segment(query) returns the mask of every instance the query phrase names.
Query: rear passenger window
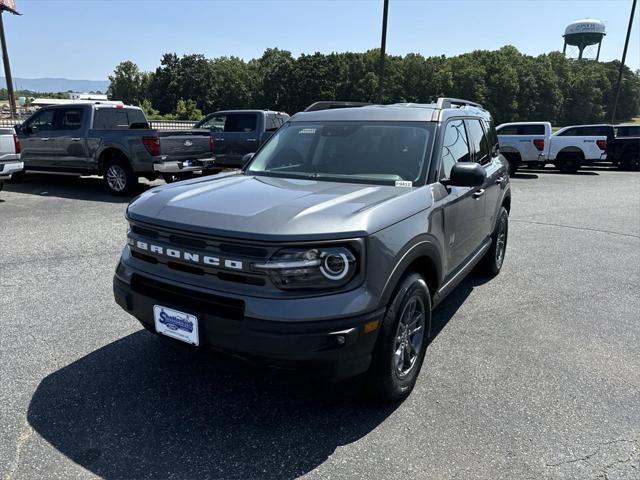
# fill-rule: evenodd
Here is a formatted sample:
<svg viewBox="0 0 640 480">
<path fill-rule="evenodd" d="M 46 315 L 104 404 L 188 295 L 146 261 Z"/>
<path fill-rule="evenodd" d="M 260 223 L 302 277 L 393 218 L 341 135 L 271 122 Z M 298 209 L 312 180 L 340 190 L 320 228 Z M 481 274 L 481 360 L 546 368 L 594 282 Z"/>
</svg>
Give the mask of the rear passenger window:
<svg viewBox="0 0 640 480">
<path fill-rule="evenodd" d="M 225 132 L 252 132 L 256 130 L 257 126 L 257 114 L 237 114 L 233 113 L 231 114 L 227 114 L 224 129 Z"/>
<path fill-rule="evenodd" d="M 449 178 L 451 170 L 456 162 L 466 162 L 470 161 L 470 153 L 465 126 L 463 120 L 453 120 L 446 125 L 445 130 L 441 154 L 441 163 L 439 177 L 441 179 Z"/>
<path fill-rule="evenodd" d="M 489 154 L 490 150 L 485 133 L 479 120 L 468 120 L 468 129 L 469 139 L 475 151 L 475 161 L 478 163 L 484 164 L 491 160 Z"/>
</svg>

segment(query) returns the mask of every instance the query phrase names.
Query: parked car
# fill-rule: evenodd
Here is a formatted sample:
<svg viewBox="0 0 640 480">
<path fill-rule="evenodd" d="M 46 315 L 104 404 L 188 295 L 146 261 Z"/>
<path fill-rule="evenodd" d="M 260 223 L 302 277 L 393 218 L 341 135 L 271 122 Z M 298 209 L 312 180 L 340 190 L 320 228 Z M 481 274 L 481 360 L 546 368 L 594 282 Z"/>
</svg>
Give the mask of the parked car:
<svg viewBox="0 0 640 480">
<path fill-rule="evenodd" d="M 368 371 L 369 385 L 385 400 L 399 400 L 407 396 L 415 384 L 428 344 L 432 311 L 478 263 L 491 275 L 499 274 L 505 257 L 511 196 L 506 159 L 499 153 L 495 129 L 489 113 L 478 105 L 463 100 L 439 99 L 437 104 L 370 106 L 299 113 L 284 124 L 241 170 L 155 188 L 142 194 L 126 209 L 131 231 L 114 276 L 113 290 L 116 302 L 150 331 L 186 343 L 255 358 L 272 365 L 307 368 L 325 367 L 340 379 Z"/>
<path fill-rule="evenodd" d="M 10 179 L 13 174 L 17 174 L 23 170 L 23 163 L 21 160 L 21 147 L 20 142 L 13 128 L 0 128 L 0 191 L 3 189 L 4 181 Z"/>
<path fill-rule="evenodd" d="M 130 193 L 140 177 L 154 179 L 161 174 L 169 181 L 211 168 L 214 162 L 210 137 L 207 131 L 197 130 L 159 131 L 151 128 L 142 110 L 136 107 L 110 103 L 91 102 L 71 105 L 44 107 L 16 128 L 22 145 L 22 158 L 27 172 L 62 173 L 81 175 L 102 175 L 107 189 L 111 194 L 120 195 Z"/>
<path fill-rule="evenodd" d="M 557 168 L 564 173 L 575 173 L 581 165 L 606 160 L 607 154 L 607 135 L 582 129 L 589 126 L 571 126 L 563 128 L 552 134 L 552 128 L 550 122 L 515 122 L 502 124 L 497 127 L 498 137 L 501 151 L 509 162 L 510 172 L 515 173 L 521 165 L 525 164 L 531 167 L 541 167 L 548 163 L 552 163 Z"/>
<path fill-rule="evenodd" d="M 255 152 L 276 130 L 289 119 L 289 115 L 283 112 L 278 112 L 267 110 L 226 110 L 213 113 L 200 120 L 193 128 L 210 130 L 214 144 L 215 162 L 217 170 L 240 168 L 242 164 L 242 159 L 246 154 Z"/>
<path fill-rule="evenodd" d="M 640 170 L 640 125 L 623 125 L 612 127 L 608 126 L 607 160 L 609 160 L 621 169 L 636 171 Z"/>
</svg>

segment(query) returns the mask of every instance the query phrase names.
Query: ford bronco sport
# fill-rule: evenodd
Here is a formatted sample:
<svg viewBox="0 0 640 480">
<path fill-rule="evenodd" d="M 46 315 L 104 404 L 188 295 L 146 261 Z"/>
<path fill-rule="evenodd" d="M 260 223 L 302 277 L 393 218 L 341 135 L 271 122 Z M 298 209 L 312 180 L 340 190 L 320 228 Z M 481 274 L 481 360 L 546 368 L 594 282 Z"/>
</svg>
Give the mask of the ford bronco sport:
<svg viewBox="0 0 640 480">
<path fill-rule="evenodd" d="M 157 187 L 138 196 L 127 208 L 128 240 L 113 278 L 116 303 L 139 320 L 148 330 L 180 341 L 257 359 L 273 365 L 310 368 L 323 366 L 342 378 L 367 372 L 369 384 L 384 400 L 401 400 L 411 392 L 420 370 L 429 338 L 432 309 L 479 263 L 493 276 L 500 271 L 505 256 L 511 195 L 506 161 L 499 152 L 496 133 L 489 113 L 477 104 L 457 99 L 439 99 L 436 104 L 397 104 L 303 112 L 292 117 L 253 155 L 249 155 L 242 170 Z"/>
</svg>

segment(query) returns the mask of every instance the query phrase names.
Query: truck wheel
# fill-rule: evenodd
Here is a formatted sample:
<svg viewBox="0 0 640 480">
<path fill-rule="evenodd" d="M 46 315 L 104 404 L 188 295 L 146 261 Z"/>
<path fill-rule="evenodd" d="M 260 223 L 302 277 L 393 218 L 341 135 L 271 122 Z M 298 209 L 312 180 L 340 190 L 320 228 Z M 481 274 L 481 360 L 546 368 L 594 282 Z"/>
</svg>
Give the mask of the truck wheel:
<svg viewBox="0 0 640 480">
<path fill-rule="evenodd" d="M 10 179 L 7 181 L 10 183 L 20 183 L 24 180 L 25 176 L 25 174 L 24 170 L 20 171 L 12 174 Z"/>
<path fill-rule="evenodd" d="M 640 170 L 640 155 L 636 153 L 632 152 L 628 152 L 624 154 L 623 158 L 618 167 L 623 170 L 636 171 Z"/>
<path fill-rule="evenodd" d="M 378 399 L 389 402 L 401 401 L 409 395 L 414 387 L 424 359 L 431 322 L 431 300 L 428 287 L 423 277 L 416 273 L 410 273 L 404 278 L 387 309 L 372 357 L 372 364 L 368 374 L 368 385 Z"/>
<path fill-rule="evenodd" d="M 109 160 L 105 167 L 103 179 L 107 189 L 111 194 L 120 196 L 130 193 L 138 182 L 138 179 L 127 162 L 119 159 Z"/>
<path fill-rule="evenodd" d="M 563 155 L 563 156 L 555 162 L 556 167 L 563 173 L 568 174 L 572 174 L 576 173 L 579 169 L 581 164 L 579 155 L 573 154 Z"/>
<path fill-rule="evenodd" d="M 496 226 L 492 235 L 492 241 L 491 246 L 481 261 L 481 270 L 485 273 L 494 276 L 500 272 L 505 256 L 508 237 L 508 211 L 503 207 L 501 207 Z"/>
</svg>

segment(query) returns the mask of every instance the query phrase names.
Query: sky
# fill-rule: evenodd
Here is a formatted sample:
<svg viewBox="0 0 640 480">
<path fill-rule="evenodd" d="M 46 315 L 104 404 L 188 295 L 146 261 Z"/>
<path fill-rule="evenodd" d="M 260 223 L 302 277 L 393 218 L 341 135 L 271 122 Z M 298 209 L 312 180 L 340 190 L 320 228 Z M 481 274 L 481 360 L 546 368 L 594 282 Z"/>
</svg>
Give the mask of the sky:
<svg viewBox="0 0 640 480">
<path fill-rule="evenodd" d="M 16 0 L 17 7 L 23 16 L 3 15 L 13 76 L 26 78 L 61 77 L 74 79 L 105 80 L 119 62 L 130 59 L 143 70 L 154 70 L 165 52 L 180 54 L 201 53 L 208 57 L 233 56 L 249 59 L 259 57 L 266 48 L 275 47 L 291 51 L 296 56 L 302 53 L 355 51 L 360 52 L 379 47 L 383 0 Z M 562 49 L 564 28 L 573 21 L 588 17 L 605 21 L 607 33 L 602 45 L 601 60 L 621 59 L 631 6 L 630 0 L 390 0 L 387 43 L 387 53 L 403 55 L 414 51 L 425 56 L 440 55 L 450 56 L 478 49 L 496 49 L 511 43 L 523 53 L 534 55 Z M 640 68 L 640 6 L 636 12 L 626 64 L 635 70 Z"/>
</svg>

